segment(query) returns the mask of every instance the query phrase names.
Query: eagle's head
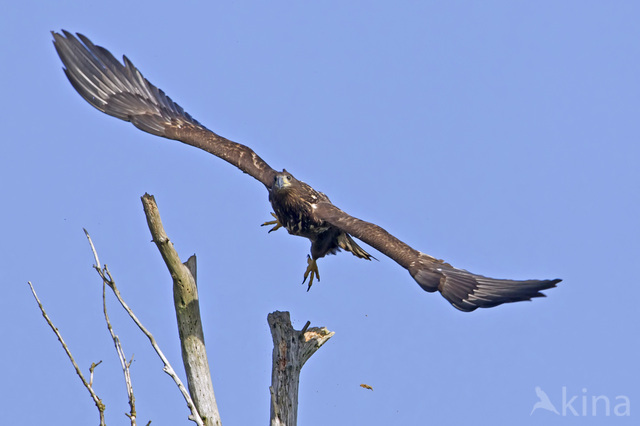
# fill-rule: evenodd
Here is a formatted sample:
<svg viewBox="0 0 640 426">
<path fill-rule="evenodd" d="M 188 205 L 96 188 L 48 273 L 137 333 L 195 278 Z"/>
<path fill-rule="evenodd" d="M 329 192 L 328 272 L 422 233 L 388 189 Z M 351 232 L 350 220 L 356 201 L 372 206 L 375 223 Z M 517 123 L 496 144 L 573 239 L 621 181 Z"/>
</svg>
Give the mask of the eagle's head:
<svg viewBox="0 0 640 426">
<path fill-rule="evenodd" d="M 285 169 L 281 172 L 277 172 L 274 177 L 274 181 L 272 189 L 278 192 L 284 190 L 290 189 L 292 186 L 296 186 L 298 180 L 294 177 Z"/>
<path fill-rule="evenodd" d="M 302 205 L 312 205 L 322 201 L 329 202 L 329 199 L 323 194 L 318 192 L 305 183 L 297 179 L 285 169 L 281 172 L 276 172 L 273 178 L 273 183 L 269 191 L 269 199 L 278 215 L 278 208 L 274 205 L 287 205 L 297 211 L 303 208 Z"/>
</svg>

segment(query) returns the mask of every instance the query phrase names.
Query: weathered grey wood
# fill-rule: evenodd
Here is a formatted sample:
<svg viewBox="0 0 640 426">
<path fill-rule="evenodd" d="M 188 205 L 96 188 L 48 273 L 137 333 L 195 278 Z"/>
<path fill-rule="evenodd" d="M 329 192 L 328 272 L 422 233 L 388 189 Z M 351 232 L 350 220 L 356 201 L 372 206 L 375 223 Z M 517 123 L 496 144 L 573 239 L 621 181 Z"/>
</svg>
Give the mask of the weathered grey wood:
<svg viewBox="0 0 640 426">
<path fill-rule="evenodd" d="M 153 240 L 156 244 L 170 272 L 173 282 L 174 301 L 181 345 L 183 362 L 187 376 L 189 392 L 199 415 L 206 426 L 220 426 L 221 422 L 214 393 L 207 357 L 200 313 L 196 281 L 196 256 L 192 256 L 183 264 L 163 228 L 156 203 L 153 196 L 145 194 L 142 199 L 145 212 Z"/>
<path fill-rule="evenodd" d="M 334 333 L 329 331 L 325 327 L 320 328 L 316 327 L 309 328 L 308 322 L 301 331 L 294 330 L 291 323 L 289 312 L 282 312 L 276 311 L 268 315 L 268 321 L 272 335 L 274 345 L 272 361 L 272 383 L 270 388 L 271 400 L 271 426 L 295 426 L 297 422 L 298 392 L 300 372 L 303 365 Z"/>
</svg>

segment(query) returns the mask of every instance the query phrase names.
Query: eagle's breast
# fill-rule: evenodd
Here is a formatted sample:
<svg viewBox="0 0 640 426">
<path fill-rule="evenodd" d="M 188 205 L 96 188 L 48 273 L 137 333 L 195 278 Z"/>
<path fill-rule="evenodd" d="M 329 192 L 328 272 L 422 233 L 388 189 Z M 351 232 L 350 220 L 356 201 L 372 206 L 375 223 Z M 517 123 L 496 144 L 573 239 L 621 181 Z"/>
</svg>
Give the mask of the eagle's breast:
<svg viewBox="0 0 640 426">
<path fill-rule="evenodd" d="M 329 201 L 326 195 L 318 192 L 303 182 L 298 181 L 295 185 L 284 190 L 272 192 L 270 195 L 270 200 L 275 213 L 281 225 L 286 228 L 290 234 L 305 237 L 315 241 L 318 235 L 328 230 L 331 226 L 324 221 L 317 218 L 314 213 L 314 206 L 319 202 Z"/>
</svg>

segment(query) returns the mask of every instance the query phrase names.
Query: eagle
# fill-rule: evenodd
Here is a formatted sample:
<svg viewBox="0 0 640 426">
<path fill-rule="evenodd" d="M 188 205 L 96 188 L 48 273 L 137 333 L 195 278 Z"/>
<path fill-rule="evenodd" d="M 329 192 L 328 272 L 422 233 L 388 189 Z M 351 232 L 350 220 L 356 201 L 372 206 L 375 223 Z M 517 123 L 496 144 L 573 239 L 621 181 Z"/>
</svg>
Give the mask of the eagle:
<svg viewBox="0 0 640 426">
<path fill-rule="evenodd" d="M 283 226 L 290 234 L 309 239 L 312 243 L 302 283 L 308 279 L 308 291 L 315 279 L 320 280 L 317 264 L 319 258 L 345 250 L 360 258 L 369 260 L 374 258 L 356 243 L 355 238 L 373 247 L 406 269 L 421 288 L 428 292 L 439 291 L 446 300 L 461 311 L 470 312 L 478 308 L 489 308 L 505 303 L 523 301 L 546 296 L 540 291 L 555 287 L 561 279 L 539 280 L 520 280 L 496 279 L 471 273 L 412 248 L 379 226 L 353 217 L 332 204 L 328 196 L 298 179 L 285 169 L 281 171 L 274 170 L 249 147 L 229 140 L 206 128 L 158 88 L 149 82 L 125 55 L 121 64 L 106 48 L 95 45 L 85 36 L 62 30 L 62 34 L 52 31 L 54 46 L 64 66 L 63 70 L 71 84 L 80 95 L 93 106 L 104 113 L 131 123 L 140 130 L 158 136 L 179 141 L 206 151 L 226 161 L 266 186 L 275 219 L 262 224 L 273 225 L 269 233 Z"/>
</svg>

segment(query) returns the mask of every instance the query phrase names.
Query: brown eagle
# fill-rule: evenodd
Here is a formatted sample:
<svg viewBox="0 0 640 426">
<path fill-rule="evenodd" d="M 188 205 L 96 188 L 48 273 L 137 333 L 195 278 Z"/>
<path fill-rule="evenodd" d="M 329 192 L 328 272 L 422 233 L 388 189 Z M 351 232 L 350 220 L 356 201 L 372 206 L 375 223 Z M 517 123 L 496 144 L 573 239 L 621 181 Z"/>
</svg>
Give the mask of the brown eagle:
<svg viewBox="0 0 640 426">
<path fill-rule="evenodd" d="M 523 301 L 545 296 L 539 291 L 555 287 L 560 280 L 522 280 L 494 279 L 470 273 L 412 248 L 376 225 L 353 217 L 334 206 L 326 195 L 317 191 L 285 170 L 278 172 L 273 169 L 250 148 L 224 138 L 209 130 L 193 118 L 159 89 L 146 80 L 125 55 L 121 64 L 108 50 L 94 44 L 86 37 L 80 34 L 75 35 L 63 30 L 61 34 L 52 31 L 55 47 L 65 67 L 64 72 L 75 89 L 85 100 L 102 112 L 131 123 L 143 131 L 200 148 L 230 163 L 259 181 L 267 188 L 275 219 L 262 225 L 274 225 L 270 232 L 284 226 L 290 234 L 308 238 L 311 242 L 311 254 L 308 258 L 303 283 L 309 278 L 309 289 L 315 277 L 319 280 L 316 260 L 328 254 L 334 254 L 341 249 L 367 260 L 373 258 L 354 241 L 354 237 L 370 245 L 405 268 L 423 289 L 429 292 L 439 291 L 457 309 L 469 312 L 481 307 L 486 308 L 509 302 Z"/>
</svg>

